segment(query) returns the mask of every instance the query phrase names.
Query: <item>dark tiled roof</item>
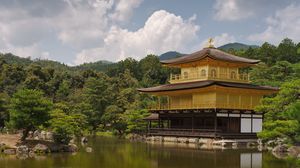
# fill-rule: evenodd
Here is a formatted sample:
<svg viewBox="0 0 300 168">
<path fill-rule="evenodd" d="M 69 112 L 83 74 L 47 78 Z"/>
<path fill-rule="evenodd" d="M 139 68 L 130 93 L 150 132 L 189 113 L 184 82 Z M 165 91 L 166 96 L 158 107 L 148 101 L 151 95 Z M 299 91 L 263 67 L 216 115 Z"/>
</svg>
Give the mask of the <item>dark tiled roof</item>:
<svg viewBox="0 0 300 168">
<path fill-rule="evenodd" d="M 259 60 L 248 59 L 246 58 L 240 57 L 227 53 L 215 48 L 205 48 L 201 50 L 178 58 L 177 58 L 166 60 L 161 61 L 161 63 L 166 65 L 177 64 L 186 63 L 195 61 L 203 59 L 207 57 L 209 57 L 213 59 L 231 62 L 246 63 L 251 64 L 255 64 L 261 61 Z"/>
<path fill-rule="evenodd" d="M 142 88 L 138 89 L 138 91 L 143 92 L 158 92 L 169 91 L 182 90 L 199 88 L 215 85 L 226 87 L 242 88 L 249 89 L 268 90 L 275 90 L 273 91 L 279 90 L 278 88 L 274 87 L 264 86 L 260 86 L 252 84 L 240 83 L 227 82 L 221 81 L 215 81 L 207 80 L 205 81 L 190 82 L 171 84 L 167 84 L 154 87 L 146 88 Z"/>
</svg>

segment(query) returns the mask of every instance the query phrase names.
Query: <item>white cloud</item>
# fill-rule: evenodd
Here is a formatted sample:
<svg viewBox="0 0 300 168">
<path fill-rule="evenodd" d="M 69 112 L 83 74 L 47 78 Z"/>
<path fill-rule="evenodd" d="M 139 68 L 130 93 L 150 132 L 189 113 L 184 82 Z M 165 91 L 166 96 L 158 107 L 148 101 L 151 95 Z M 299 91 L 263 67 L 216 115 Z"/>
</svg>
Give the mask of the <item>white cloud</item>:
<svg viewBox="0 0 300 168">
<path fill-rule="evenodd" d="M 133 11 L 133 8 L 136 8 L 141 4 L 142 0 L 119 0 L 118 3 L 117 3 L 113 13 L 110 14 L 110 17 L 115 21 L 119 21 L 123 22 L 128 20 L 132 15 Z"/>
<path fill-rule="evenodd" d="M 262 32 L 257 34 L 253 34 L 248 37 L 249 40 L 254 41 L 262 41 L 262 42 L 266 41 L 275 43 L 279 43 L 281 39 L 288 37 L 294 40 L 299 41 L 300 39 L 300 5 L 296 5 L 292 4 L 283 9 L 276 11 L 274 16 L 266 18 L 267 26 L 267 28 Z"/>
<path fill-rule="evenodd" d="M 217 20 L 232 21 L 239 20 L 245 18 L 247 18 L 254 15 L 254 8 L 251 8 L 252 4 L 252 3 L 250 2 L 254 0 L 216 0 L 216 2 L 214 6 L 214 18 Z"/>
<path fill-rule="evenodd" d="M 101 47 L 83 50 L 78 54 L 74 64 L 79 64 L 85 62 L 90 62 L 100 60 L 110 60 L 114 61 L 123 59 L 127 57 L 132 57 L 136 59 L 139 59 L 147 54 L 158 54 L 166 51 L 173 50 L 179 50 L 181 51 L 189 48 L 192 42 L 198 38 L 196 34 L 200 27 L 194 23 L 195 17 L 197 16 L 194 16 L 189 19 L 185 20 L 179 16 L 177 16 L 164 10 L 160 10 L 153 13 L 148 19 L 143 27 L 136 31 L 130 31 L 126 29 L 123 29 L 117 26 L 112 26 L 110 30 L 104 40 L 104 45 Z"/>
<path fill-rule="evenodd" d="M 48 59 L 50 58 L 50 54 L 49 52 L 40 50 L 40 48 L 38 44 L 34 44 L 30 46 L 23 47 L 19 47 L 13 46 L 9 44 L 5 45 L 8 47 L 4 48 L 0 48 L 0 51 L 4 53 L 12 53 L 21 57 L 28 57 L 35 58 Z"/>
<path fill-rule="evenodd" d="M 102 44 L 107 32 L 109 31 L 114 22 L 124 22 L 128 21 L 132 17 L 133 9 L 139 6 L 142 0 L 115 0 L 117 1 L 109 0 L 88 0 L 88 2 L 75 0 L 68 0 L 68 5 L 65 9 L 55 20 L 55 24 L 59 32 L 59 38 L 62 42 L 78 49 L 89 48 Z"/>
<path fill-rule="evenodd" d="M 35 50 L 46 40 L 51 39 L 53 44 L 53 38 L 59 42 L 78 51 L 88 48 L 92 48 L 103 45 L 107 34 L 116 22 L 125 22 L 129 20 L 132 15 L 134 8 L 138 7 L 142 0 L 55 0 L 47 1 L 29 0 L 25 2 L 22 0 L 15 0 L 15 2 L 10 2 L 9 0 L 5 0 L 4 4 L 0 4 L 0 52 L 13 51 L 29 51 L 25 53 L 33 53 L 37 54 L 39 52 L 32 52 Z"/>
<path fill-rule="evenodd" d="M 100 1 L 94 0 L 90 0 L 86 2 L 82 1 L 72 0 L 68 0 L 68 5 L 61 14 L 56 17 L 52 19 L 53 25 L 58 32 L 58 37 L 63 43 L 71 46 L 78 49 L 89 47 L 93 46 L 98 43 L 101 43 L 101 40 L 104 36 L 109 26 L 107 14 L 109 9 L 111 9 L 113 5 L 113 1 L 106 1 L 102 0 Z"/>
<path fill-rule="evenodd" d="M 47 21 L 40 19 L 42 18 L 30 17 L 28 11 L 22 10 L 23 9 L 14 10 L 2 8 L 3 9 L 0 8 L 1 12 L 0 13 L 0 34 L 3 41 L 3 43 L 7 43 L 12 44 L 19 47 L 22 46 L 29 46 L 40 41 L 47 32 L 47 28 L 48 26 Z M 21 17 L 16 17 L 19 15 Z"/>
<path fill-rule="evenodd" d="M 7 53 L 12 53 L 19 56 L 23 57 L 42 58 L 50 58 L 50 53 L 40 49 L 39 42 L 44 38 L 47 33 L 49 25 L 47 21 L 37 17 L 31 17 L 29 12 L 25 10 L 13 8 L 13 9 L 4 8 L 0 8 L 1 12 L 0 13 L 0 52 Z"/>
<path fill-rule="evenodd" d="M 215 47 L 219 47 L 226 44 L 236 42 L 236 40 L 234 36 L 230 35 L 227 33 L 221 33 L 223 34 L 213 37 L 213 44 Z M 208 46 L 208 42 L 209 38 L 205 40 L 199 45 L 203 48 Z"/>
</svg>

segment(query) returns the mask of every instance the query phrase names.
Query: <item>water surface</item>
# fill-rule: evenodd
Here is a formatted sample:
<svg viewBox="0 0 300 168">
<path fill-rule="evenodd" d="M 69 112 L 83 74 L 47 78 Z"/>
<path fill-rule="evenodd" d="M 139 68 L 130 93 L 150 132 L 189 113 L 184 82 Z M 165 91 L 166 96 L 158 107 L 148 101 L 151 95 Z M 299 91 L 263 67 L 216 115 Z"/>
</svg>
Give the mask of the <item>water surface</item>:
<svg viewBox="0 0 300 168">
<path fill-rule="evenodd" d="M 16 159 L 15 156 L 0 156 L 0 168 L 293 168 L 296 166 L 291 162 L 278 159 L 267 152 L 260 152 L 256 150 L 235 150 L 231 149 L 225 150 L 214 150 L 200 149 L 196 146 L 183 144 L 176 145 L 172 144 L 151 144 L 147 143 L 131 142 L 114 138 L 109 138 L 98 137 L 94 138 L 90 138 L 88 145 L 93 148 L 93 153 L 88 153 L 83 150 L 75 154 L 54 154 L 21 160 L 22 159 Z"/>
</svg>

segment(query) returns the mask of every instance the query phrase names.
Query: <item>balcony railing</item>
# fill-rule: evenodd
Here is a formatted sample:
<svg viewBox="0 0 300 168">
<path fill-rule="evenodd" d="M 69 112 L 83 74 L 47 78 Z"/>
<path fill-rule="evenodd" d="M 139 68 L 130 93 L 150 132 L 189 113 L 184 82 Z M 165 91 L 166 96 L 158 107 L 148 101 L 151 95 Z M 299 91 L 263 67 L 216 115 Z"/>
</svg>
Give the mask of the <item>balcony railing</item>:
<svg viewBox="0 0 300 168">
<path fill-rule="evenodd" d="M 185 75 L 177 74 L 171 74 L 170 77 L 170 83 L 178 83 L 182 82 L 195 81 L 200 80 L 198 81 L 205 80 L 213 80 L 228 81 L 245 83 L 249 83 L 249 74 L 246 73 L 240 74 L 221 73 L 217 74 L 205 74 L 205 75 L 198 73 L 189 73 Z"/>
<path fill-rule="evenodd" d="M 257 105 L 248 104 L 236 103 L 228 103 L 230 102 L 224 103 L 217 103 L 214 101 L 209 101 L 205 103 L 187 104 L 175 104 L 171 105 L 171 104 L 164 103 L 152 104 L 154 105 L 150 106 L 150 110 L 184 110 L 203 109 L 216 108 L 229 109 L 237 109 L 250 110 L 255 109 L 253 108 Z"/>
</svg>

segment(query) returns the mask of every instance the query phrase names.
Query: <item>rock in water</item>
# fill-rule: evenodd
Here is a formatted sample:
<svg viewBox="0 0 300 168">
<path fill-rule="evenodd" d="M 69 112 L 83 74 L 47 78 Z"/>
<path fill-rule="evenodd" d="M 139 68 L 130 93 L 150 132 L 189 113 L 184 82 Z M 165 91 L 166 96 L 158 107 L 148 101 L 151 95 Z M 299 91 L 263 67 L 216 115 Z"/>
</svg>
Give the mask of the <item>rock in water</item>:
<svg viewBox="0 0 300 168">
<path fill-rule="evenodd" d="M 4 149 L 3 153 L 7 155 L 15 155 L 16 153 L 16 149 Z"/>
<path fill-rule="evenodd" d="M 68 152 L 76 152 L 78 149 L 77 145 L 73 144 L 69 144 L 68 147 Z"/>
<path fill-rule="evenodd" d="M 16 153 L 19 155 L 29 154 L 27 153 L 29 153 L 29 149 L 26 145 L 22 145 L 20 146 L 16 149 Z"/>
<path fill-rule="evenodd" d="M 48 147 L 49 146 L 47 146 L 43 144 L 38 144 L 31 150 L 35 153 L 42 154 L 49 153 L 50 151 Z"/>
<path fill-rule="evenodd" d="M 28 136 L 28 138 L 32 139 L 33 137 L 33 131 L 29 131 Z"/>
<path fill-rule="evenodd" d="M 85 137 L 82 137 L 81 140 L 82 143 L 87 143 L 88 141 L 89 140 Z"/>
<path fill-rule="evenodd" d="M 288 148 L 287 145 L 278 145 L 272 149 L 272 152 L 275 153 L 286 153 Z"/>
<path fill-rule="evenodd" d="M 35 132 L 34 130 L 33 137 L 35 140 L 39 140 L 41 136 L 40 133 L 39 129 L 38 131 L 37 129 Z"/>
<path fill-rule="evenodd" d="M 300 153 L 300 146 L 291 146 L 291 147 L 287 149 L 289 155 L 293 157 L 298 157 Z"/>
<path fill-rule="evenodd" d="M 53 141 L 53 133 L 51 132 L 47 132 L 46 135 L 46 140 Z"/>
<path fill-rule="evenodd" d="M 93 150 L 91 147 L 86 147 L 86 152 L 91 153 Z"/>
<path fill-rule="evenodd" d="M 46 140 L 46 131 L 42 131 L 40 135 L 41 135 L 40 139 L 45 140 Z"/>
</svg>

